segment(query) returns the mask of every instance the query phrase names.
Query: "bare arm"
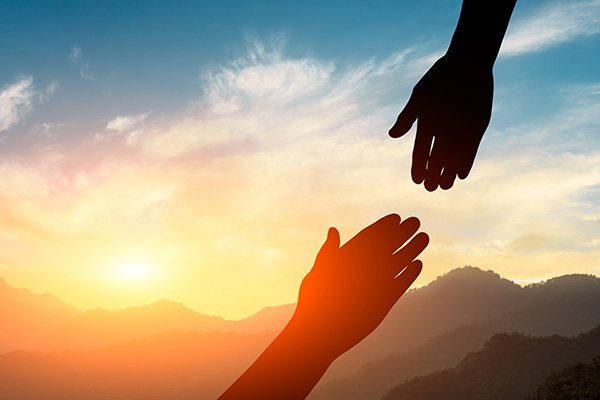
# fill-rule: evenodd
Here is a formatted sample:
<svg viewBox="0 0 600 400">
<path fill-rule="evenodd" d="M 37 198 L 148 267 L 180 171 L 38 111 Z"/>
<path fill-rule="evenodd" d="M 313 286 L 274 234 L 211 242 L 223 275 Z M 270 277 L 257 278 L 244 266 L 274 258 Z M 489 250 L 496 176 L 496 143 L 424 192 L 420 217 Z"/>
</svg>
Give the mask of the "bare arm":
<svg viewBox="0 0 600 400">
<path fill-rule="evenodd" d="M 514 8 L 517 0 L 464 0 L 457 26 L 448 50 L 446 54 L 474 64 L 479 64 L 487 68 L 492 68 L 498 54 Z"/>
<path fill-rule="evenodd" d="M 334 360 L 368 336 L 382 321 L 396 302 L 420 274 L 422 263 L 415 259 L 428 244 L 429 238 L 425 233 L 419 233 L 411 239 L 420 226 L 417 218 L 409 218 L 401 222 L 399 215 L 392 214 L 383 218 L 366 228 L 341 247 L 338 231 L 333 227 L 329 230 L 327 239 L 318 254 L 314 265 L 301 284 L 297 308 L 291 320 L 281 333 L 237 381 L 221 396 L 218 400 L 247 399 L 304 399 L 311 391 Z"/>
<path fill-rule="evenodd" d="M 415 86 L 408 102 L 388 134 L 395 138 L 403 136 L 417 119 L 417 133 L 414 146 L 411 173 L 413 181 L 418 184 L 423 183 L 428 191 L 451 188 L 456 178 L 465 179 L 470 172 L 482 137 L 490 122 L 494 87 L 492 70 L 517 0 L 464 0 L 458 24 L 447 52 L 431 68 Z"/>
</svg>

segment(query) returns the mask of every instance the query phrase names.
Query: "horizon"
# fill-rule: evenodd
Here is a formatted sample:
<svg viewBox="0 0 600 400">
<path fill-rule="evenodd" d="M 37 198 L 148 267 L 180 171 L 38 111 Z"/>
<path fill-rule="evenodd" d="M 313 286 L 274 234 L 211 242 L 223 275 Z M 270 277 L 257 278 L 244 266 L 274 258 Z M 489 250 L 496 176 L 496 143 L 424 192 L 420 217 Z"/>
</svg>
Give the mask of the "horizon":
<svg viewBox="0 0 600 400">
<path fill-rule="evenodd" d="M 228 318 L 224 316 L 216 314 L 209 314 L 189 306 L 187 304 L 164 297 L 153 300 L 147 303 L 139 304 L 133 304 L 118 308 L 95 307 L 82 309 L 66 302 L 54 293 L 48 292 L 37 293 L 32 291 L 28 288 L 24 287 L 17 287 L 8 282 L 4 277 L 0 276 L 0 280 L 12 288 L 19 290 L 25 290 L 37 296 L 42 295 L 50 295 L 70 307 L 74 308 L 83 313 L 94 310 L 117 311 L 133 308 L 150 306 L 160 302 L 165 301 L 182 306 L 196 313 L 203 315 L 223 318 L 230 321 L 236 321 L 251 317 L 266 309 L 293 305 L 297 302 L 268 305 L 238 318 Z M 458 267 L 446 272 L 427 283 L 420 285 L 414 285 L 406 292 L 409 293 L 426 287 L 434 281 L 458 270 L 471 269 L 477 270 L 482 273 L 490 273 L 498 275 L 499 279 L 507 280 L 523 288 L 535 284 L 544 284 L 548 281 L 558 278 L 569 276 L 591 276 L 600 279 L 600 276 L 575 272 L 551 277 L 542 280 L 521 282 L 503 276 L 492 270 L 487 270 L 474 266 L 466 265 L 462 267 Z"/>
<path fill-rule="evenodd" d="M 0 27 L 4 62 L 0 66 L 0 275 L 21 288 L 52 293 L 73 307 L 117 309 L 165 297 L 213 315 L 236 319 L 270 305 L 295 303 L 300 283 L 310 268 L 330 226 L 338 227 L 343 242 L 387 213 L 418 217 L 432 241 L 420 258 L 425 266 L 415 285 L 422 286 L 455 267 L 474 264 L 523 282 L 569 273 L 575 266 L 580 273 L 600 276 L 600 80 L 596 71 L 600 61 L 600 0 L 557 2 L 550 0 L 518 1 L 494 70 L 495 88 L 493 116 L 469 177 L 448 191 L 427 192 L 410 180 L 410 160 L 415 128 L 404 138 L 392 139 L 386 134 L 409 97 L 412 87 L 449 45 L 462 3 L 437 0 L 365 2 L 308 1 L 301 4 L 264 1 L 171 4 L 159 0 L 85 4 L 69 0 L 59 3 L 4 2 L 0 10 L 6 21 Z"/>
<path fill-rule="evenodd" d="M 229 321 L 196 313 L 175 304 L 149 305 L 113 312 L 102 310 L 83 313 L 16 288 L 0 291 L 5 300 L 0 310 L 6 324 L 0 332 L 0 372 L 4 396 L 22 399 L 55 398 L 98 398 L 127 399 L 133 397 L 156 399 L 175 396 L 182 399 L 215 399 L 250 365 L 289 320 L 294 305 L 275 309 L 249 321 Z M 411 378 L 426 379 L 438 371 L 458 368 L 474 360 L 483 361 L 476 369 L 494 372 L 487 380 L 493 387 L 488 393 L 497 393 L 521 381 L 524 389 L 508 398 L 523 398 L 523 393 L 532 391 L 552 370 L 570 365 L 574 362 L 589 363 L 598 351 L 599 316 L 594 311 L 600 303 L 600 279 L 583 275 L 578 279 L 560 280 L 546 286 L 538 285 L 527 290 L 508 282 L 492 271 L 486 271 L 473 267 L 462 267 L 453 278 L 449 273 L 430 289 L 416 290 L 399 302 L 372 334 L 333 363 L 310 395 L 310 399 L 358 399 L 362 393 L 369 393 L 371 398 L 380 398 Z M 576 346 L 552 353 L 552 365 L 548 365 L 547 350 L 541 353 L 527 345 L 506 346 L 508 338 L 525 339 L 531 344 L 571 343 Z M 531 377 L 513 373 L 532 361 L 537 365 L 524 370 L 534 373 Z M 506 378 L 498 379 L 498 369 L 504 370 Z M 475 391 L 481 391 L 480 378 Z M 539 365 L 544 367 L 542 375 L 537 369 Z M 498 355 L 498 344 L 504 350 Z"/>
</svg>

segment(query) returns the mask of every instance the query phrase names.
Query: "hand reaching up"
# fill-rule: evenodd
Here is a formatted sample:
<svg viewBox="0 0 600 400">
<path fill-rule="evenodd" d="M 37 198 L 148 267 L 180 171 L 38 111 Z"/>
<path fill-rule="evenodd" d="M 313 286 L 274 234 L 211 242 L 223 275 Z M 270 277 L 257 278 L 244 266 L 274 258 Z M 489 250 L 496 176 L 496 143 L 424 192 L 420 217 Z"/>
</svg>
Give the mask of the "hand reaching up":
<svg viewBox="0 0 600 400">
<path fill-rule="evenodd" d="M 330 228 L 326 240 L 318 254 L 313 268 L 304 279 L 301 285 L 297 308 L 292 321 L 325 352 L 336 357 L 353 347 L 371 333 L 382 321 L 396 302 L 412 284 L 421 271 L 422 263 L 415 259 L 425 248 L 429 241 L 427 234 L 419 233 L 414 236 L 420 225 L 419 219 L 413 217 L 402 221 L 398 215 L 392 214 L 381 219 L 364 229 L 341 247 L 339 233 L 335 228 Z"/>
<path fill-rule="evenodd" d="M 326 240 L 318 254 L 313 268 L 302 281 L 296 310 L 286 327 L 251 366 L 220 396 L 219 400 L 259 399 L 264 400 L 302 400 L 308 395 L 334 360 L 370 334 L 382 321 L 399 298 L 404 294 L 420 273 L 422 266 L 421 262 L 415 259 L 427 246 L 429 239 L 425 233 L 416 233 L 420 224 L 417 218 L 408 218 L 402 222 L 398 215 L 392 214 L 381 219 L 363 230 L 341 247 L 339 233 L 335 228 L 330 228 Z"/>
</svg>

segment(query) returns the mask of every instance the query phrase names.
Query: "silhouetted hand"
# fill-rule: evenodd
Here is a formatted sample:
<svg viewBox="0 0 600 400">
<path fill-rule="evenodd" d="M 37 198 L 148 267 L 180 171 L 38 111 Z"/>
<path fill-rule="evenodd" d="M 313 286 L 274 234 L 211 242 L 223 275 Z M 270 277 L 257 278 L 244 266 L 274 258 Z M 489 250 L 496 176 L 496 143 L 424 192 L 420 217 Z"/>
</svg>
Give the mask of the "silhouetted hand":
<svg viewBox="0 0 600 400">
<path fill-rule="evenodd" d="M 292 318 L 292 322 L 304 330 L 304 335 L 312 339 L 317 346 L 334 357 L 341 355 L 369 335 L 382 321 L 396 302 L 415 280 L 421 271 L 422 263 L 415 259 L 425 248 L 429 241 L 427 234 L 420 233 L 413 237 L 420 226 L 419 220 L 413 217 L 402 221 L 398 215 L 392 214 L 379 220 L 363 230 L 341 247 L 339 233 L 335 228 L 329 228 L 327 239 L 317 256 L 314 266 L 304 279 L 301 285 L 296 312 Z"/>
<path fill-rule="evenodd" d="M 241 400 L 250 399 L 273 400 L 302 400 L 307 396 L 334 360 L 362 340 L 378 326 L 396 302 L 415 280 L 421 271 L 422 265 L 416 258 L 428 244 L 430 238 L 423 232 L 411 238 L 418 230 L 420 224 L 417 218 L 409 218 L 401 222 L 399 215 L 392 214 L 381 219 L 363 230 L 341 247 L 339 233 L 335 228 L 330 228 L 326 241 L 318 254 L 314 265 L 301 284 L 297 308 L 289 323 L 253 364 L 220 396 L 218 400 Z"/>
<path fill-rule="evenodd" d="M 491 116 L 493 92 L 493 78 L 491 65 L 487 66 L 466 63 L 457 57 L 445 55 L 437 61 L 416 85 L 407 104 L 398 117 L 396 123 L 389 132 L 390 136 L 395 138 L 403 136 L 417 119 L 417 132 L 413 151 L 411 173 L 413 181 L 419 185 L 422 181 L 427 191 L 434 191 L 438 186 L 445 190 L 452 187 L 457 176 L 461 179 L 465 179 L 471 170 L 481 139 L 488 126 Z"/>
</svg>

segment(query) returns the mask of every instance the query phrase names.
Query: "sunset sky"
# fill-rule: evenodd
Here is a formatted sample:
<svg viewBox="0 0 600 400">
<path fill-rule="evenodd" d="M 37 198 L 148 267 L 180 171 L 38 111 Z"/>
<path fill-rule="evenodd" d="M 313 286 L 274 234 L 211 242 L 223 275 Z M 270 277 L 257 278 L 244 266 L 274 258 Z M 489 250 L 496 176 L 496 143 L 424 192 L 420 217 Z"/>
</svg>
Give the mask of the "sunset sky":
<svg viewBox="0 0 600 400">
<path fill-rule="evenodd" d="M 525 283 L 570 273 L 600 274 L 600 1 L 518 1 L 495 71 L 494 113 L 471 174 L 448 191 L 430 193 L 410 180 L 410 159 L 415 131 L 400 140 L 386 135 L 417 81 L 447 48 L 460 11 L 460 0 L 384 1 L 307 1 L 105 1 L 1 2 L 0 15 L 0 276 L 13 286 L 51 293 L 77 308 L 122 308 L 168 298 L 203 313 L 239 319 L 267 306 L 294 302 L 301 279 L 309 270 L 330 226 L 339 228 L 343 242 L 380 217 L 394 211 L 403 217 L 418 216 L 432 243 L 422 256 L 424 271 L 415 284 L 422 285 L 450 270 L 467 264 L 496 271 L 504 277 Z"/>
</svg>

